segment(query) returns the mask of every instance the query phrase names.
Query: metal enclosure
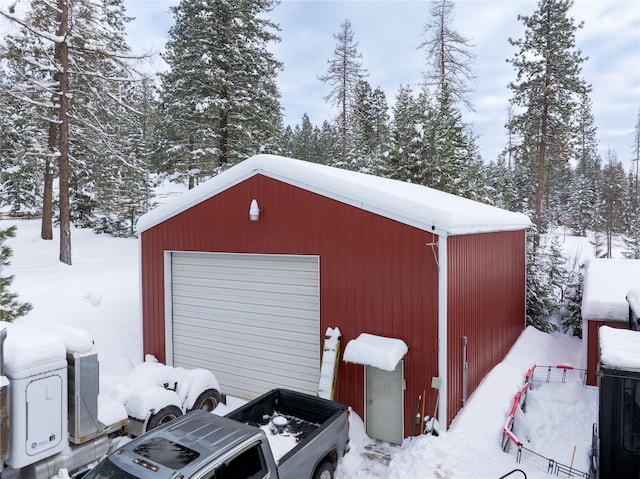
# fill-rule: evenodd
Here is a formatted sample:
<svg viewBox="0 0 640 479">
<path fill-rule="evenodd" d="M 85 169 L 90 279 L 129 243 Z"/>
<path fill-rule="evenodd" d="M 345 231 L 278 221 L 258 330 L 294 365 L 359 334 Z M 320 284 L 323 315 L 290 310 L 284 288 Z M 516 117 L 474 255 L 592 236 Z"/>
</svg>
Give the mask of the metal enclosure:
<svg viewBox="0 0 640 479">
<path fill-rule="evenodd" d="M 69 441 L 76 444 L 81 444 L 95 435 L 101 427 L 98 418 L 98 404 L 97 400 L 99 391 L 99 362 L 95 350 L 84 354 L 72 352 L 67 352 L 68 375 L 68 423 Z"/>
<path fill-rule="evenodd" d="M 10 454 L 6 463 L 14 469 L 18 469 L 36 462 L 60 452 L 68 447 L 67 434 L 67 397 L 66 393 L 67 381 L 67 366 L 42 373 L 18 378 L 9 378 L 11 382 L 10 396 L 12 413 L 14 417 L 25 418 L 21 421 L 13 421 L 11 425 Z"/>
<path fill-rule="evenodd" d="M 599 456 L 598 475 L 599 479 L 614 478 L 640 478 L 640 371 L 627 371 L 615 368 L 611 368 L 601 365 L 599 378 L 600 382 L 599 443 Z"/>
</svg>

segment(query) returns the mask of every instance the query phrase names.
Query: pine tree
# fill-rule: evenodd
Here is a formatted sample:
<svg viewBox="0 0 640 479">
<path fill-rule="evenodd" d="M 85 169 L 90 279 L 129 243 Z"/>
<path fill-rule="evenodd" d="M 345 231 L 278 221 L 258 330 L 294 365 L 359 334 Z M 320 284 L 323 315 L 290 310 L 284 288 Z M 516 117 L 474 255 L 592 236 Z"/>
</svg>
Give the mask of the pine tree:
<svg viewBox="0 0 640 479">
<path fill-rule="evenodd" d="M 132 157 L 128 138 L 131 131 L 123 131 L 123 126 L 130 123 L 128 117 L 137 114 L 132 108 L 129 95 L 132 91 L 131 85 L 137 78 L 128 63 L 135 58 L 129 52 L 125 39 L 125 25 L 129 20 L 124 13 L 123 0 L 58 0 L 56 4 L 34 1 L 26 18 L 8 17 L 22 26 L 19 34 L 8 39 L 8 45 L 16 45 L 21 48 L 4 50 L 14 67 L 29 74 L 21 77 L 32 93 L 28 104 L 41 110 L 39 114 L 50 122 L 45 130 L 49 155 L 58 157 L 58 173 L 60 241 L 60 260 L 71 265 L 71 220 L 91 226 L 94 210 L 109 206 L 102 203 L 107 200 L 95 187 L 96 182 L 109 185 L 109 189 L 113 189 L 124 169 L 131 167 L 132 161 L 138 162 L 138 157 Z M 51 163 L 47 161 L 44 175 L 45 181 L 43 207 L 43 238 L 51 226 L 44 223 L 51 221 L 53 169 Z M 125 194 L 135 191 L 131 187 Z M 104 173 L 113 174 L 109 179 Z"/>
<path fill-rule="evenodd" d="M 584 267 L 574 262 L 573 266 L 567 270 L 567 279 L 564 288 L 564 293 L 560 313 L 560 322 L 565 332 L 570 332 L 575 336 L 582 338 L 582 320 L 581 311 L 583 290 L 584 278 Z"/>
<path fill-rule="evenodd" d="M 3 268 L 10 265 L 10 258 L 12 254 L 11 248 L 5 244 L 6 239 L 15 237 L 16 229 L 15 225 L 5 229 L 0 228 L 0 321 L 12 322 L 13 320 L 26 314 L 32 309 L 32 305 L 28 303 L 22 303 L 17 300 L 17 294 L 9 292 L 9 290 L 14 278 L 13 276 L 2 276 Z"/>
<path fill-rule="evenodd" d="M 274 0 L 251 0 L 239 2 L 234 0 L 214 0 L 207 2 L 195 0 L 183 0 L 176 6 L 171 8 L 175 19 L 164 57 L 171 70 L 162 75 L 161 99 L 163 107 L 162 130 L 165 134 L 158 146 L 158 151 L 164 158 L 164 170 L 188 179 L 191 188 L 198 178 L 206 179 L 231 165 L 256 153 L 276 150 L 282 123 L 276 77 L 281 65 L 268 49 L 270 44 L 279 40 L 275 33 L 277 26 L 263 15 L 275 6 Z"/>
<path fill-rule="evenodd" d="M 47 125 L 42 120 L 32 115 L 32 110 L 14 97 L 19 94 L 15 87 L 15 82 L 5 78 L 0 77 L 0 83 L 4 85 L 0 90 L 0 206 L 8 207 L 11 215 L 38 215 L 42 207 L 43 182 L 42 177 L 46 152 L 42 150 L 43 139 L 42 134 L 42 127 Z"/>
<path fill-rule="evenodd" d="M 624 216 L 624 201 L 627 179 L 621 163 L 617 158 L 615 151 L 609 149 L 607 156 L 607 163 L 603 169 L 602 180 L 602 215 L 604 230 L 606 237 L 606 257 L 612 258 L 612 247 L 614 235 L 622 233 L 624 226 L 623 220 Z"/>
<path fill-rule="evenodd" d="M 640 206 L 640 108 L 639 110 L 634 132 L 632 149 L 633 155 L 631 159 L 633 167 L 632 170 L 632 190 L 633 194 L 632 196 L 633 206 L 636 207 Z"/>
<path fill-rule="evenodd" d="M 361 80 L 356 87 L 353 118 L 353 144 L 349 156 L 349 168 L 358 171 L 373 174 L 380 170 L 383 152 L 388 143 L 389 128 L 388 124 L 389 118 L 386 97 L 383 91 L 379 88 L 373 90 L 367 81 Z"/>
<path fill-rule="evenodd" d="M 426 49 L 426 58 L 427 70 L 424 74 L 426 85 L 431 88 L 438 98 L 446 93 L 454 103 L 461 103 L 471 110 L 473 109 L 469 97 L 468 81 L 473 78 L 472 63 L 475 57 L 471 50 L 472 46 L 469 40 L 452 28 L 455 3 L 451 0 L 433 0 L 430 7 L 430 21 L 425 25 L 424 34 L 428 37 L 419 47 Z"/>
<path fill-rule="evenodd" d="M 567 209 L 568 223 L 577 235 L 586 236 L 588 230 L 593 230 L 596 226 L 596 216 L 600 194 L 601 167 L 596 134 L 595 120 L 592 112 L 591 101 L 587 94 L 583 94 L 581 100 L 581 107 L 577 115 L 578 133 L 576 146 L 572 150 L 575 155 L 576 168 L 572 177 L 570 199 L 567 203 Z"/>
<path fill-rule="evenodd" d="M 332 59 L 328 60 L 328 72 L 319 78 L 322 82 L 328 83 L 331 89 L 325 100 L 340 110 L 337 120 L 337 129 L 339 133 L 341 152 L 337 166 L 343 166 L 348 164 L 348 155 L 351 145 L 352 126 L 356 97 L 356 93 L 359 82 L 365 78 L 367 73 L 359 60 L 362 56 L 358 51 L 358 43 L 354 39 L 354 33 L 351 28 L 350 20 L 345 20 L 341 25 L 341 31 L 334 36 L 337 42 Z"/>
<path fill-rule="evenodd" d="M 471 126 L 463 121 L 459 105 L 463 103 L 468 109 L 473 110 L 469 97 L 468 81 L 473 78 L 472 65 L 474 57 L 469 40 L 452 28 L 454 5 L 453 0 L 438 0 L 431 3 L 430 20 L 425 27 L 426 41 L 420 46 L 426 50 L 426 69 L 424 73 L 425 83 L 433 105 L 428 124 L 423 125 L 427 130 L 423 138 L 430 144 L 425 160 L 429 179 L 428 185 L 438 189 L 474 199 L 484 199 L 486 195 L 483 186 L 482 161 Z"/>
<path fill-rule="evenodd" d="M 628 176 L 627 188 L 624 203 L 623 226 L 623 235 L 624 249 L 622 253 L 623 257 L 630 259 L 640 259 L 640 203 L 636 195 L 635 184 L 636 178 L 632 168 Z"/>
<path fill-rule="evenodd" d="M 536 246 L 539 242 L 539 238 L 533 237 L 538 233 L 534 231 L 529 232 L 527 240 L 527 250 L 526 301 L 526 324 L 531 325 L 542 331 L 549 332 L 555 330 L 554 325 L 549 321 L 555 310 L 556 303 L 554 299 L 552 286 L 547 277 L 547 269 L 548 263 L 546 254 L 543 249 Z"/>
<path fill-rule="evenodd" d="M 525 35 L 523 39 L 509 40 L 518 50 L 514 57 L 508 61 L 516 68 L 516 81 L 508 85 L 513 94 L 510 103 L 519 109 L 511 118 L 509 129 L 520 137 L 519 151 L 515 159 L 527 166 L 527 173 L 535 190 L 535 222 L 541 233 L 553 201 L 562 198 L 563 194 L 557 194 L 556 188 L 566 183 L 570 150 L 576 133 L 570 127 L 582 96 L 591 89 L 581 78 L 581 66 L 585 59 L 575 45 L 575 33 L 583 24 L 576 26 L 568 13 L 573 0 L 540 0 L 536 10 L 531 16 L 518 16 L 525 26 Z"/>
</svg>

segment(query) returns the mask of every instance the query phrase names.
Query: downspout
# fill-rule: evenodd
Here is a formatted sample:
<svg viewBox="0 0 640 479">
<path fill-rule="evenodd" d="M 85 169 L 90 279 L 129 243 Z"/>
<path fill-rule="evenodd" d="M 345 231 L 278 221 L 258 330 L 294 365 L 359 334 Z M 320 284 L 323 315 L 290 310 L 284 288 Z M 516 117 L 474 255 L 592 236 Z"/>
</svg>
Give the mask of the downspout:
<svg viewBox="0 0 640 479">
<path fill-rule="evenodd" d="M 440 380 L 439 398 L 438 419 L 441 431 L 446 431 L 448 426 L 447 423 L 447 393 L 448 389 L 447 372 L 447 236 L 440 235 L 438 239 L 438 255 L 439 259 L 438 264 L 438 373 Z"/>
</svg>

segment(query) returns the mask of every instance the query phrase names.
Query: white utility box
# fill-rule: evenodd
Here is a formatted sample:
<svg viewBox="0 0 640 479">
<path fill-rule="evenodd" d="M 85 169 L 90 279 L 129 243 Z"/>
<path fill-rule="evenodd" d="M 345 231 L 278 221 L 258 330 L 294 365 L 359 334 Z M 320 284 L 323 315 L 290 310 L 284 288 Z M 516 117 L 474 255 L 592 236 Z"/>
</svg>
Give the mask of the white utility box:
<svg viewBox="0 0 640 479">
<path fill-rule="evenodd" d="M 7 328 L 7 336 L 4 347 L 5 351 L 4 373 L 10 383 L 11 426 L 9 456 L 5 463 L 15 469 L 18 469 L 54 455 L 68 448 L 67 425 L 67 367 L 65 346 L 60 340 L 50 335 L 38 334 L 37 330 L 17 324 L 9 324 Z"/>
</svg>

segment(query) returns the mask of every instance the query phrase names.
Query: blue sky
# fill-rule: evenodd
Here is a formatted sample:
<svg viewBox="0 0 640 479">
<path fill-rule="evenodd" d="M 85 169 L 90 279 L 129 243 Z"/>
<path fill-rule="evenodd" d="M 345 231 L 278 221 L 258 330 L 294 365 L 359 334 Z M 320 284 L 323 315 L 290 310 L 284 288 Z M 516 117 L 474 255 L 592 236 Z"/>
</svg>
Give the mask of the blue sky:
<svg viewBox="0 0 640 479">
<path fill-rule="evenodd" d="M 349 19 L 361 52 L 363 65 L 368 71 L 370 85 L 384 89 L 391 106 L 400 85 L 419 82 L 425 66 L 423 52 L 417 48 L 423 40 L 424 25 L 428 20 L 429 1 L 354 0 L 344 1 L 314 0 L 283 0 L 269 16 L 280 26 L 281 42 L 273 47 L 273 52 L 285 66 L 278 79 L 287 124 L 298 124 L 305 111 L 316 126 L 337 114 L 323 101 L 329 87 L 317 79 L 325 72 L 336 42 L 333 35 L 338 32 L 343 21 Z M 571 13 L 577 22 L 584 21 L 585 25 L 576 35 L 577 46 L 588 59 L 583 68 L 583 77 L 594 87 L 591 96 L 603 157 L 609 147 L 616 150 L 619 159 L 629 165 L 634 130 L 640 107 L 640 3 L 636 0 L 576 0 Z M 536 2 L 527 0 L 466 0 L 456 2 L 454 27 L 474 44 L 476 78 L 472 83 L 474 112 L 465 112 L 466 120 L 474 125 L 482 155 L 486 161 L 495 159 L 507 141 L 504 126 L 510 92 L 506 85 L 515 79 L 515 70 L 506 61 L 514 52 L 507 38 L 521 38 L 524 33 L 523 24 L 517 20 L 517 14 L 530 15 L 536 9 Z M 178 0 L 124 0 L 129 14 L 135 18 L 128 28 L 130 43 L 135 51 L 161 51 L 173 20 L 168 8 Z M 162 62 L 158 61 L 155 66 L 162 69 Z"/>
</svg>

